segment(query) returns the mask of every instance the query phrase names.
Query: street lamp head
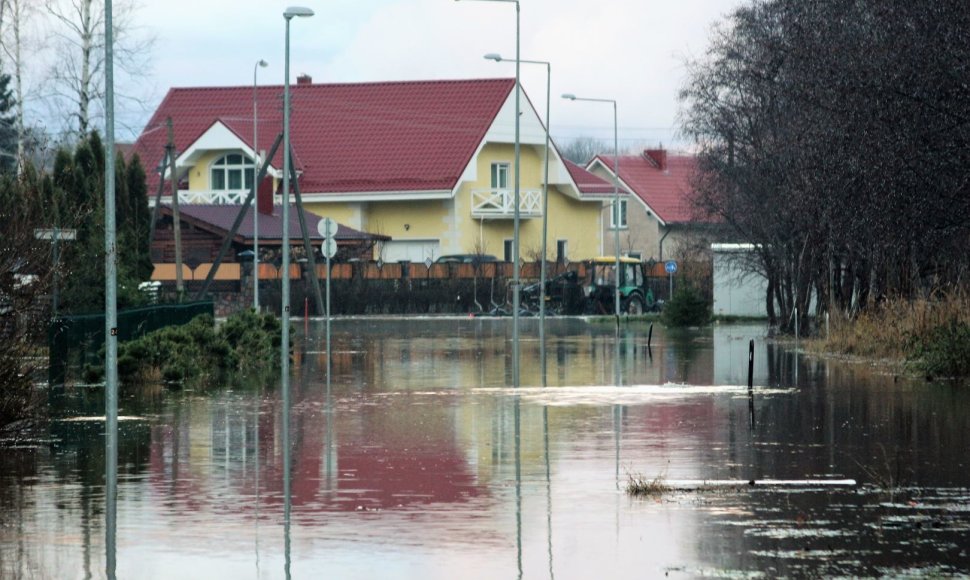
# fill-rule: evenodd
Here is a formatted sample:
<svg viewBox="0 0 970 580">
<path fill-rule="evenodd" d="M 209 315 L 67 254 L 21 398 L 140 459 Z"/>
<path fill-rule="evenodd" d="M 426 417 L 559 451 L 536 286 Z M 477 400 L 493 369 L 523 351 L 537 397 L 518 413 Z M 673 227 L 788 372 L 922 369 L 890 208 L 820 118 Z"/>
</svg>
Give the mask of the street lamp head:
<svg viewBox="0 0 970 580">
<path fill-rule="evenodd" d="M 310 17 L 314 15 L 313 10 L 309 8 L 297 6 L 291 6 L 286 9 L 284 13 L 284 18 L 288 20 L 294 17 Z"/>
<path fill-rule="evenodd" d="M 501 62 L 503 59 L 501 55 L 497 53 L 487 53 L 489 54 L 485 54 L 483 58 L 487 60 L 492 60 L 496 62 Z"/>
<path fill-rule="evenodd" d="M 577 97 L 573 94 L 569 93 L 564 93 L 566 94 L 562 94 L 562 98 L 575 101 Z"/>
<path fill-rule="evenodd" d="M 268 62 L 265 60 L 261 59 L 257 62 L 257 66 L 264 68 L 268 66 Z"/>
</svg>

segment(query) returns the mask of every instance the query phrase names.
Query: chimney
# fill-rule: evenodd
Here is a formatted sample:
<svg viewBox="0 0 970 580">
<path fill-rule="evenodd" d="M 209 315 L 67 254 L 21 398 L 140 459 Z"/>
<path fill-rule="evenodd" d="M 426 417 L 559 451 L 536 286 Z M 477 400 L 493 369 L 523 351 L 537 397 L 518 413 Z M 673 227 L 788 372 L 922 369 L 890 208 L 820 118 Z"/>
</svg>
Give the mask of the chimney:
<svg viewBox="0 0 970 580">
<path fill-rule="evenodd" d="M 312 85 L 312 77 L 307 74 L 302 74 L 297 77 L 297 85 Z"/>
<path fill-rule="evenodd" d="M 667 151 L 662 148 L 658 149 L 648 149 L 644 151 L 644 156 L 654 163 L 661 171 L 665 171 L 667 168 Z"/>
<path fill-rule="evenodd" d="M 273 197 L 273 179 L 270 175 L 266 175 L 261 183 L 259 183 L 257 189 L 257 210 L 260 214 L 267 215 L 273 215 L 274 202 Z"/>
</svg>

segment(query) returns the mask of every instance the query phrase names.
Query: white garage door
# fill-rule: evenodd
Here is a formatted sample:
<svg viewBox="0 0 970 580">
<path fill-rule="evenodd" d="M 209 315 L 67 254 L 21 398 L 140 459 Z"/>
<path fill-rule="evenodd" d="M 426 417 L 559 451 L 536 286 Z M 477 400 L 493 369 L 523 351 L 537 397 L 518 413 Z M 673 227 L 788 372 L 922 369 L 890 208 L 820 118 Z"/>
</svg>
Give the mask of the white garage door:
<svg viewBox="0 0 970 580">
<path fill-rule="evenodd" d="M 423 263 L 427 258 L 436 259 L 440 256 L 439 240 L 392 240 L 384 243 L 383 258 L 384 262 L 391 263 L 406 260 L 417 263 Z"/>
</svg>

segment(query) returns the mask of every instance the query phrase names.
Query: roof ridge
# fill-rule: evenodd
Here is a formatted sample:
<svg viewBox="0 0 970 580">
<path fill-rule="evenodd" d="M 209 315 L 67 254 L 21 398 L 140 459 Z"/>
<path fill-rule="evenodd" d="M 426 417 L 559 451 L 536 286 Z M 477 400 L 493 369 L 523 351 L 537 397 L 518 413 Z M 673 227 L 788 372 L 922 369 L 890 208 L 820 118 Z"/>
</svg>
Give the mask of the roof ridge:
<svg viewBox="0 0 970 580">
<path fill-rule="evenodd" d="M 515 83 L 514 77 L 485 77 L 483 78 L 459 79 L 428 79 L 385 81 L 342 82 L 324 83 L 315 83 L 303 85 L 290 83 L 290 89 L 307 90 L 313 88 L 325 88 L 360 86 L 393 86 L 444 84 L 501 83 Z M 227 85 L 223 86 L 213 85 L 211 86 L 194 86 L 170 87 L 169 93 L 177 91 L 223 91 L 240 90 L 253 91 L 253 85 Z M 281 84 L 262 84 L 257 86 L 259 90 L 276 88 L 280 89 L 285 86 Z"/>
</svg>

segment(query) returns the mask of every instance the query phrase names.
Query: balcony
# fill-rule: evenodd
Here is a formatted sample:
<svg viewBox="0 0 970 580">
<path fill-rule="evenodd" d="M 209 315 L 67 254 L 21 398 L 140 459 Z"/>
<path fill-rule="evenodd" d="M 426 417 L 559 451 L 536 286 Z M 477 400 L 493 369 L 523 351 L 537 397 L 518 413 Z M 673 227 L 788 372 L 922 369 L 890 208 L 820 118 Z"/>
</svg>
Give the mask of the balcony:
<svg viewBox="0 0 970 580">
<path fill-rule="evenodd" d="M 201 191 L 179 190 L 179 204 L 186 204 L 232 205 L 238 205 L 243 203 L 248 195 L 248 191 Z M 166 204 L 171 204 L 171 199 L 170 191 L 163 191 L 163 195 L 161 198 L 161 203 Z M 155 196 L 151 195 L 149 201 L 149 206 L 154 206 L 155 200 Z"/>
<path fill-rule="evenodd" d="M 514 219 L 514 191 L 506 189 L 484 189 L 482 190 L 472 190 L 472 217 L 476 219 Z M 541 198 L 541 191 L 535 190 L 520 190 L 519 208 L 520 218 L 530 218 L 541 217 L 542 213 Z"/>
</svg>

